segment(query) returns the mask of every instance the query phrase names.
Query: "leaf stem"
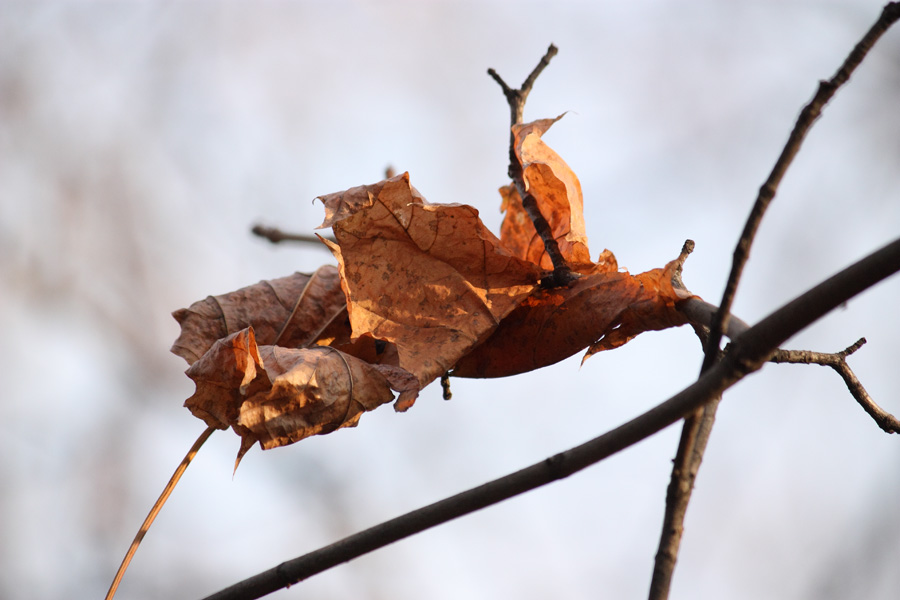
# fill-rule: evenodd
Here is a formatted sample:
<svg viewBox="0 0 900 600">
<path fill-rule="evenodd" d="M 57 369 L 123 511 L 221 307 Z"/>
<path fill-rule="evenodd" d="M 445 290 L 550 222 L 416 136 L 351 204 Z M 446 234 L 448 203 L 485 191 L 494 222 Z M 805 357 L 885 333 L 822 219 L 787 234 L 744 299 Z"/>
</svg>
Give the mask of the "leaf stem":
<svg viewBox="0 0 900 600">
<path fill-rule="evenodd" d="M 183 474 L 196 455 L 199 450 L 216 428 L 210 425 L 196 440 L 173 474 L 160 496 L 154 504 L 141 526 L 124 557 L 118 569 L 107 593 L 105 600 L 112 600 L 124 574 L 142 540 Z"/>
</svg>

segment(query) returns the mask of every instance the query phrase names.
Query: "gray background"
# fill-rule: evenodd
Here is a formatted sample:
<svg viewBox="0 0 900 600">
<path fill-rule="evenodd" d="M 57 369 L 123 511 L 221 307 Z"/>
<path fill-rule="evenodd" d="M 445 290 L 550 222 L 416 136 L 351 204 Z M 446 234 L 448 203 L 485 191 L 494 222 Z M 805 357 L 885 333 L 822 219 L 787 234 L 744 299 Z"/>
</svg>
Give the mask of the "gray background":
<svg viewBox="0 0 900 600">
<path fill-rule="evenodd" d="M 430 201 L 472 203 L 496 232 L 500 221 L 498 187 L 505 183 L 508 110 L 487 66 L 518 85 L 552 41 L 561 49 L 528 101 L 528 120 L 571 111 L 545 137 L 582 178 L 588 233 L 594 255 L 606 246 L 633 273 L 664 265 L 689 237 L 698 243 L 684 276 L 691 290 L 717 303 L 744 218 L 802 106 L 877 17 L 880 2 L 849 0 L 828 2 L 170 2 L 90 3 L 3 2 L 0 9 L 0 369 L 4 385 L 0 426 L 0 598 L 101 597 L 139 523 L 203 425 L 180 406 L 193 390 L 181 360 L 167 352 L 179 329 L 169 313 L 198 299 L 329 262 L 332 256 L 316 247 L 274 247 L 248 234 L 256 222 L 309 233 L 323 218 L 315 196 L 378 180 L 388 164 L 411 173 L 412 182 Z M 264 453 L 254 448 L 231 477 L 238 438 L 219 432 L 203 448 L 138 552 L 118 598 L 197 598 L 365 527 L 530 464 L 612 428 L 673 394 L 695 379 L 702 353 L 689 328 L 643 335 L 619 350 L 508 379 L 454 382 L 451 403 L 432 385 L 403 416 L 385 408 L 363 417 L 359 427 Z M 673 588 L 672 598 L 895 598 L 900 551 L 900 446 L 860 411 L 835 374 L 821 367 L 769 366 L 727 394 L 699 478 Z M 673 427 L 582 474 L 399 543 L 274 595 L 279 598 L 640 598 L 646 595 L 679 428 Z M 764 222 L 735 305 L 735 313 L 752 323 L 820 280 L 896 237 L 900 228 L 900 29 L 886 36 L 814 128 Z M 855 299 L 790 342 L 789 346 L 836 352 L 864 335 L 870 341 L 850 362 L 875 398 L 900 413 L 897 301 L 900 279 L 895 277 Z"/>
</svg>

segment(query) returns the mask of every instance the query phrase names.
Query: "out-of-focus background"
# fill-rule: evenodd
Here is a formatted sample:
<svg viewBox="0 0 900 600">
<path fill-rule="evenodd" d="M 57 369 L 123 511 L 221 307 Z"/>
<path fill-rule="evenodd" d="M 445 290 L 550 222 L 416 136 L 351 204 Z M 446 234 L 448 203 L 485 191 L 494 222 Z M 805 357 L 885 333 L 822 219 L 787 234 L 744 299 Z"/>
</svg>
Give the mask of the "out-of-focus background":
<svg viewBox="0 0 900 600">
<path fill-rule="evenodd" d="M 204 297 L 328 263 L 332 256 L 318 247 L 273 246 L 248 233 L 255 222 L 309 234 L 323 217 L 314 196 L 380 180 L 386 166 L 411 173 L 412 182 L 430 201 L 472 203 L 495 231 L 500 221 L 498 187 L 506 183 L 508 109 L 488 66 L 517 86 L 553 41 L 561 51 L 538 81 L 526 108 L 527 120 L 569 113 L 545 138 L 581 176 L 592 251 L 610 248 L 632 273 L 664 265 L 689 237 L 698 243 L 684 276 L 691 290 L 717 303 L 743 222 L 799 111 L 822 78 L 829 78 L 882 9 L 875 0 L 768 2 L 3 2 L 0 9 L 0 368 L 4 385 L 0 428 L 0 598 L 13 599 L 101 598 L 139 523 L 203 425 L 181 406 L 194 389 L 169 347 L 179 331 L 169 313 Z M 368 526 L 540 460 L 608 430 L 665 399 L 695 379 L 702 353 L 689 328 L 645 334 L 619 350 L 499 381 L 454 381 L 451 403 L 432 385 L 406 415 L 384 408 L 363 417 L 360 426 L 264 453 L 254 448 L 231 476 L 239 438 L 220 431 L 202 449 L 139 550 L 118 594 L 123 600 L 201 596 Z M 900 439 L 881 433 L 830 370 L 811 366 L 769 366 L 727 394 L 698 480 L 674 583 L 672 598 L 895 598 L 900 551 Z M 674 427 L 576 476 L 391 546 L 272 596 L 279 598 L 640 598 L 646 596 L 679 429 Z M 735 305 L 735 313 L 752 323 L 807 288 L 899 235 L 900 224 L 900 28 L 889 32 L 817 123 L 763 223 Z M 836 352 L 865 335 L 869 342 L 850 362 L 875 399 L 900 413 L 898 359 L 897 276 L 856 298 L 790 342 L 790 346 Z"/>
</svg>

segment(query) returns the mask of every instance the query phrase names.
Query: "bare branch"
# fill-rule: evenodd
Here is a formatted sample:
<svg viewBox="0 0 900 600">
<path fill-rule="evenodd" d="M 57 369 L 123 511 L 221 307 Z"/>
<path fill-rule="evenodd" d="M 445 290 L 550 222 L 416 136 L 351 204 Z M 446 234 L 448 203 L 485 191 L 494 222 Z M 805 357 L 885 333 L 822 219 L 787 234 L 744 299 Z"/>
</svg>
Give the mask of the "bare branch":
<svg viewBox="0 0 900 600">
<path fill-rule="evenodd" d="M 880 407 L 871 397 L 853 372 L 846 360 L 847 356 L 853 354 L 866 343 L 865 338 L 861 338 L 856 342 L 838 353 L 827 353 L 805 350 L 791 350 L 777 349 L 769 360 L 774 363 L 813 364 L 831 367 L 841 376 L 853 397 L 872 418 L 881 429 L 888 433 L 900 433 L 900 420 Z M 718 307 L 696 298 L 692 298 L 681 303 L 678 309 L 686 314 L 695 328 L 708 328 Z M 733 340 L 749 329 L 749 325 L 734 315 L 730 315 L 725 335 Z"/>
<path fill-rule="evenodd" d="M 256 224 L 250 229 L 253 234 L 266 239 L 274 244 L 278 244 L 282 242 L 295 242 L 313 244 L 327 250 L 317 235 L 300 234 L 284 232 L 278 228 L 265 226 L 260 224 Z M 384 175 L 385 179 L 389 179 L 395 176 L 395 169 L 389 164 L 385 169 Z M 331 242 L 335 242 L 335 237 L 327 235 L 322 235 L 321 237 Z"/>
<path fill-rule="evenodd" d="M 579 276 L 571 271 L 560 251 L 549 224 L 539 209 L 536 199 L 526 189 L 523 174 L 523 168 L 515 152 L 515 137 L 511 130 L 510 137 L 509 155 L 510 161 L 508 174 L 514 183 L 521 199 L 524 209 L 533 223 L 536 230 L 541 239 L 554 267 L 553 273 L 541 282 L 547 287 L 557 287 L 566 285 Z M 488 69 L 488 73 L 501 87 L 510 109 L 511 127 L 522 122 L 525 102 L 537 78 L 557 52 L 557 48 L 552 43 L 535 68 L 518 89 L 511 88 L 493 68 Z"/>
<path fill-rule="evenodd" d="M 719 307 L 695 297 L 679 302 L 676 308 L 684 314 L 692 325 L 704 327 L 708 330 L 713 324 Z M 742 333 L 751 328 L 748 324 L 734 315 L 729 315 L 724 335 L 733 340 Z"/>
<path fill-rule="evenodd" d="M 537 78 L 541 73 L 549 64 L 550 60 L 559 52 L 555 45 L 551 44 L 543 57 L 518 89 L 510 88 L 493 68 L 489 68 L 487 72 L 501 87 L 509 105 L 511 113 L 511 126 L 522 122 L 525 103 L 529 94 L 532 89 Z M 511 147 L 511 158 L 514 158 L 514 152 Z"/>
<path fill-rule="evenodd" d="M 715 418 L 720 397 L 716 397 L 686 418 L 667 491 L 662 533 L 654 565 L 649 598 L 667 598 L 684 526 L 684 520 L 696 478 Z M 837 353 L 827 353 L 802 350 L 776 350 L 768 361 L 775 363 L 813 364 L 831 367 L 843 378 L 851 394 L 882 430 L 888 433 L 900 433 L 900 420 L 880 407 L 870 396 L 847 363 L 845 358 L 855 352 L 867 341 L 862 338 L 851 346 Z M 729 332 L 725 334 L 733 339 L 749 327 L 733 315 L 729 320 Z M 700 311 L 704 318 L 711 316 L 716 307 L 701 302 Z"/>
<path fill-rule="evenodd" d="M 622 450 L 654 434 L 697 410 L 748 374 L 758 370 L 783 342 L 828 312 L 874 284 L 900 270 L 900 238 L 818 285 L 770 315 L 738 337 L 729 348 L 724 357 L 690 386 L 651 410 L 597 438 L 521 470 L 385 522 L 249 578 L 210 596 L 205 600 L 246 600 L 260 597 L 404 538 L 573 474 Z"/>
<path fill-rule="evenodd" d="M 762 186 L 734 251 L 732 268 L 725 287 L 722 300 L 710 326 L 708 334 L 695 329 L 705 342 L 704 360 L 701 369 L 701 374 L 710 369 L 717 359 L 723 332 L 733 339 L 730 321 L 734 319 L 730 313 L 739 280 L 749 256 L 750 248 L 764 214 L 789 166 L 798 152 L 807 133 L 825 106 L 840 86 L 844 84 L 882 34 L 900 18 L 900 4 L 893 2 L 886 5 L 880 17 L 856 46 L 830 81 L 821 82 L 813 100 L 803 108 L 784 148 L 768 178 Z M 682 532 L 685 513 L 714 419 L 719 398 L 686 419 L 667 494 L 666 509 L 659 548 L 656 557 L 649 595 L 649 600 L 665 600 L 668 596 Z M 884 430 L 889 432 L 892 425 L 886 414 L 870 399 L 863 401 L 848 378 L 852 377 L 858 388 L 862 388 L 842 358 L 840 363 L 849 375 L 839 370 L 854 396 Z"/>
<path fill-rule="evenodd" d="M 900 2 L 891 2 L 885 6 L 880 17 L 851 52 L 830 81 L 821 81 L 814 97 L 802 110 L 786 144 L 767 179 L 760 189 L 759 193 L 734 252 L 732 267 L 707 347 L 712 351 L 707 352 L 703 368 L 707 368 L 711 365 L 720 342 L 733 302 L 739 280 L 748 258 L 751 245 L 767 207 L 775 195 L 782 178 L 798 152 L 807 133 L 819 116 L 827 103 L 848 79 L 877 41 L 900 17 Z"/>
<path fill-rule="evenodd" d="M 684 520 L 696 479 L 715 419 L 717 408 L 723 396 L 717 395 L 685 419 L 677 453 L 673 463 L 673 468 L 666 494 L 666 505 L 659 545 L 655 559 L 649 594 L 649 598 L 667 598 L 684 528 Z"/>
<path fill-rule="evenodd" d="M 831 354 L 818 352 L 794 350 L 779 350 L 772 356 L 771 361 L 775 363 L 814 364 L 830 367 L 841 376 L 851 394 L 865 411 L 872 417 L 882 430 L 888 433 L 900 433 L 900 420 L 880 407 L 871 397 L 853 372 L 846 360 L 847 356 L 851 355 L 867 342 L 864 337 L 841 352 Z"/>
<path fill-rule="evenodd" d="M 718 405 L 722 397 L 718 395 L 686 417 L 666 494 L 666 504 L 661 535 L 650 585 L 650 598 L 667 598 L 684 528 L 684 519 L 696 478 L 715 418 Z M 678 304 L 678 309 L 686 316 L 701 342 L 705 347 L 718 307 L 694 297 Z M 680 277 L 686 257 L 694 250 L 694 241 L 687 240 L 677 261 L 673 284 L 676 288 L 686 289 Z M 725 334 L 732 339 L 749 329 L 749 325 L 731 314 L 727 322 Z"/>
</svg>

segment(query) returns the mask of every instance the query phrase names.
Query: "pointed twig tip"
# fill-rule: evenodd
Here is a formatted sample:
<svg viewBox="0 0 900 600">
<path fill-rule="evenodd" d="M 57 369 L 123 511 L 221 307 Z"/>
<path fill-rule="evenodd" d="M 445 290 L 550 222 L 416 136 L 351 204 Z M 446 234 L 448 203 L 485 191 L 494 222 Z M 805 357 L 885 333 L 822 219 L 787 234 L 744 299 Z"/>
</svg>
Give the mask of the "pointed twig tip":
<svg viewBox="0 0 900 600">
<path fill-rule="evenodd" d="M 862 337 L 851 345 L 842 351 L 838 353 L 841 357 L 845 358 L 850 355 L 854 353 L 867 343 L 866 337 Z"/>
</svg>

